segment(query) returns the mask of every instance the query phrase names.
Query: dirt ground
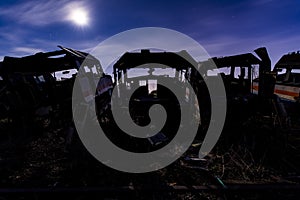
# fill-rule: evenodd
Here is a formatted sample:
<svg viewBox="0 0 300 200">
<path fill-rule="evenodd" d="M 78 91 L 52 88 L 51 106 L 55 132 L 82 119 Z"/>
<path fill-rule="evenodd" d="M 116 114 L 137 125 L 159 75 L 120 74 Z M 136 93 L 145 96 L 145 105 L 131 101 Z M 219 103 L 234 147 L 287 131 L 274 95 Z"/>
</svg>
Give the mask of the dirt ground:
<svg viewBox="0 0 300 200">
<path fill-rule="evenodd" d="M 129 198 L 148 199 L 256 199 L 264 198 L 281 199 L 297 199 L 299 192 L 295 187 L 299 187 L 300 181 L 299 163 L 300 149 L 300 122 L 298 116 L 292 116 L 292 127 L 289 132 L 279 131 L 283 136 L 279 140 L 268 135 L 275 134 L 276 130 L 265 127 L 257 119 L 251 120 L 240 129 L 225 130 L 221 139 L 210 154 L 203 159 L 197 159 L 197 153 L 202 142 L 196 140 L 184 156 L 166 168 L 154 172 L 143 174 L 131 174 L 113 170 L 94 159 L 85 149 L 76 135 L 73 138 L 71 147 L 67 145 L 68 127 L 49 127 L 40 130 L 39 134 L 11 137 L 6 135 L 2 137 L 0 148 L 0 198 L 5 199 L 20 199 L 27 198 L 46 199 L 58 195 L 66 195 L 75 199 L 83 199 L 95 195 L 104 199 L 125 199 Z M 228 143 L 224 138 L 237 134 L 242 135 L 233 143 Z M 247 185 L 258 187 L 248 191 L 243 189 L 229 189 L 233 186 L 240 187 Z M 197 191 L 194 186 L 208 186 Z M 269 186 L 265 189 L 261 189 L 258 185 Z M 248 132 L 255 133 L 249 136 Z M 220 188 L 215 190 L 212 186 Z"/>
</svg>

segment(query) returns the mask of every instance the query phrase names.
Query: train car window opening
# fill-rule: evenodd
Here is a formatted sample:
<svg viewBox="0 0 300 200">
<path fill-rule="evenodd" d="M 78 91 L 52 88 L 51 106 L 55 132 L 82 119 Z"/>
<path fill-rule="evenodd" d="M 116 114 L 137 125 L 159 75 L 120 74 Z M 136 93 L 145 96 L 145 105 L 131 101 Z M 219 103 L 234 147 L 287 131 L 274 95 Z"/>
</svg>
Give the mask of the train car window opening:
<svg viewBox="0 0 300 200">
<path fill-rule="evenodd" d="M 146 80 L 139 80 L 139 86 L 146 86 L 147 83 Z"/>
<path fill-rule="evenodd" d="M 150 95 L 153 91 L 157 91 L 157 80 L 153 80 L 149 79 L 148 82 L 148 92 Z"/>
</svg>

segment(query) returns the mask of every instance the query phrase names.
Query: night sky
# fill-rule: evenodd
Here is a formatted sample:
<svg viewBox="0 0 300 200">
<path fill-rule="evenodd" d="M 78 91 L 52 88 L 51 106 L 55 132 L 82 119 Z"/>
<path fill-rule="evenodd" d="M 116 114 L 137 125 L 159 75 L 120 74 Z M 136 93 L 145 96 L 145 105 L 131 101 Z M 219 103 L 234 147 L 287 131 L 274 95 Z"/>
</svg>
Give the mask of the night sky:
<svg viewBox="0 0 300 200">
<path fill-rule="evenodd" d="M 162 27 L 172 29 L 184 33 L 200 43 L 211 56 L 223 56 L 251 52 L 256 48 L 264 46 L 268 49 L 273 65 L 277 62 L 281 55 L 293 51 L 299 50 L 300 38 L 300 1 L 294 0 L 262 0 L 258 1 L 254 0 L 241 1 L 237 0 L 216 0 L 166 1 L 120 0 L 83 1 L 54 0 L 2 1 L 0 1 L 0 61 L 5 56 L 23 56 L 42 51 L 50 51 L 57 50 L 57 44 L 76 49 L 88 51 L 104 40 L 120 32 L 135 28 L 146 27 Z M 76 10 L 80 12 L 81 21 L 76 21 L 73 15 Z"/>
</svg>

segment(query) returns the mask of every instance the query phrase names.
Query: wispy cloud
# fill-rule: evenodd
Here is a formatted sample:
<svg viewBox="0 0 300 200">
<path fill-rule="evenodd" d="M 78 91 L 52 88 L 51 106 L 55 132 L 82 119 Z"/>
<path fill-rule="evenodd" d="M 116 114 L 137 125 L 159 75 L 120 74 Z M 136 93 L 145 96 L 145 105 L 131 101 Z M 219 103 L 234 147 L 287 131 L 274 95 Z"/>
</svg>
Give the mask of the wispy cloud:
<svg viewBox="0 0 300 200">
<path fill-rule="evenodd" d="M 25 47 L 16 47 L 12 50 L 16 53 L 25 54 L 34 54 L 40 52 L 44 52 L 42 51 L 44 50 L 40 49 Z"/>
<path fill-rule="evenodd" d="M 0 32 L 0 37 L 3 41 L 4 40 L 12 42 L 16 42 L 20 40 L 19 34 L 11 34 L 10 32 L 2 31 L 4 32 Z"/>
<path fill-rule="evenodd" d="M 4 56 L 17 57 L 21 57 L 29 55 L 32 55 L 39 52 L 44 52 L 44 50 L 39 48 L 34 48 L 22 46 L 18 46 L 20 47 L 16 47 L 9 49 L 8 48 L 6 52 L 0 51 L 0 61 L 2 61 L 4 57 Z"/>
<path fill-rule="evenodd" d="M 42 0 L 43 1 L 35 0 L 27 1 L 23 3 L 11 6 L 5 7 L 0 8 L 0 16 L 5 16 L 3 17 L 9 18 L 19 23 L 26 24 L 35 25 L 39 26 L 51 24 L 56 22 L 60 22 L 68 20 L 68 15 L 71 10 L 77 7 L 85 8 L 87 4 L 82 1 L 78 1 L 62 0 L 59 1 L 55 0 L 46 0 L 48 1 Z"/>
<path fill-rule="evenodd" d="M 97 41 L 91 40 L 86 40 L 75 43 L 67 42 L 62 43 L 57 41 L 51 41 L 39 39 L 34 39 L 30 41 L 30 45 L 27 44 L 22 42 L 17 45 L 11 46 L 7 46 L 7 47 L 3 49 L 0 48 L 0 61 L 3 60 L 4 56 L 20 57 L 30 55 L 32 55 L 39 52 L 45 52 L 54 51 L 60 49 L 56 46 L 60 45 L 78 50 L 80 50 L 86 52 L 90 52 L 98 43 Z"/>
<path fill-rule="evenodd" d="M 7 25 L 5 26 L 0 27 L 1 28 L 0 35 L 0 44 L 2 48 L 6 46 L 2 44 L 15 44 L 19 42 L 22 42 L 28 35 L 26 34 L 29 34 L 29 31 L 23 28 L 15 26 Z"/>
</svg>

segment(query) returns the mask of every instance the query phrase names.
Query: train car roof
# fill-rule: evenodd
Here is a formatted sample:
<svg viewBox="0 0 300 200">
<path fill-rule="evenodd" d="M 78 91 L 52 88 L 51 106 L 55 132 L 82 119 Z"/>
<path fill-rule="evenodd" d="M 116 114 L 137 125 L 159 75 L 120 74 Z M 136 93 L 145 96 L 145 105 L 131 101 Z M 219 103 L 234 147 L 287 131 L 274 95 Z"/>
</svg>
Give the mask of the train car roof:
<svg viewBox="0 0 300 200">
<path fill-rule="evenodd" d="M 141 66 L 141 65 L 149 63 L 157 63 L 161 64 L 166 65 L 171 68 L 175 68 L 179 70 L 183 69 L 187 69 L 187 68 L 192 65 L 197 63 L 196 62 L 186 51 L 174 52 L 150 52 L 150 50 L 141 50 L 141 52 L 127 52 L 121 56 L 119 60 L 113 66 L 114 70 L 118 69 L 123 70 Z"/>
<path fill-rule="evenodd" d="M 276 64 L 274 68 L 275 70 L 278 69 L 287 68 L 296 69 L 300 69 L 300 52 L 298 51 L 299 52 L 295 52 L 283 55 Z"/>
<path fill-rule="evenodd" d="M 93 62 L 100 65 L 100 62 L 96 58 L 92 56 L 87 53 L 59 46 L 60 50 L 48 52 L 42 53 L 44 52 L 36 53 L 36 54 L 23 57 L 13 57 L 5 56 L 1 65 L 0 66 L 0 72 L 3 73 L 17 72 L 24 73 L 28 73 L 32 72 L 35 73 L 52 72 L 65 70 L 70 69 L 77 69 L 79 68 L 78 64 L 81 64 L 83 61 L 88 62 Z"/>
</svg>

